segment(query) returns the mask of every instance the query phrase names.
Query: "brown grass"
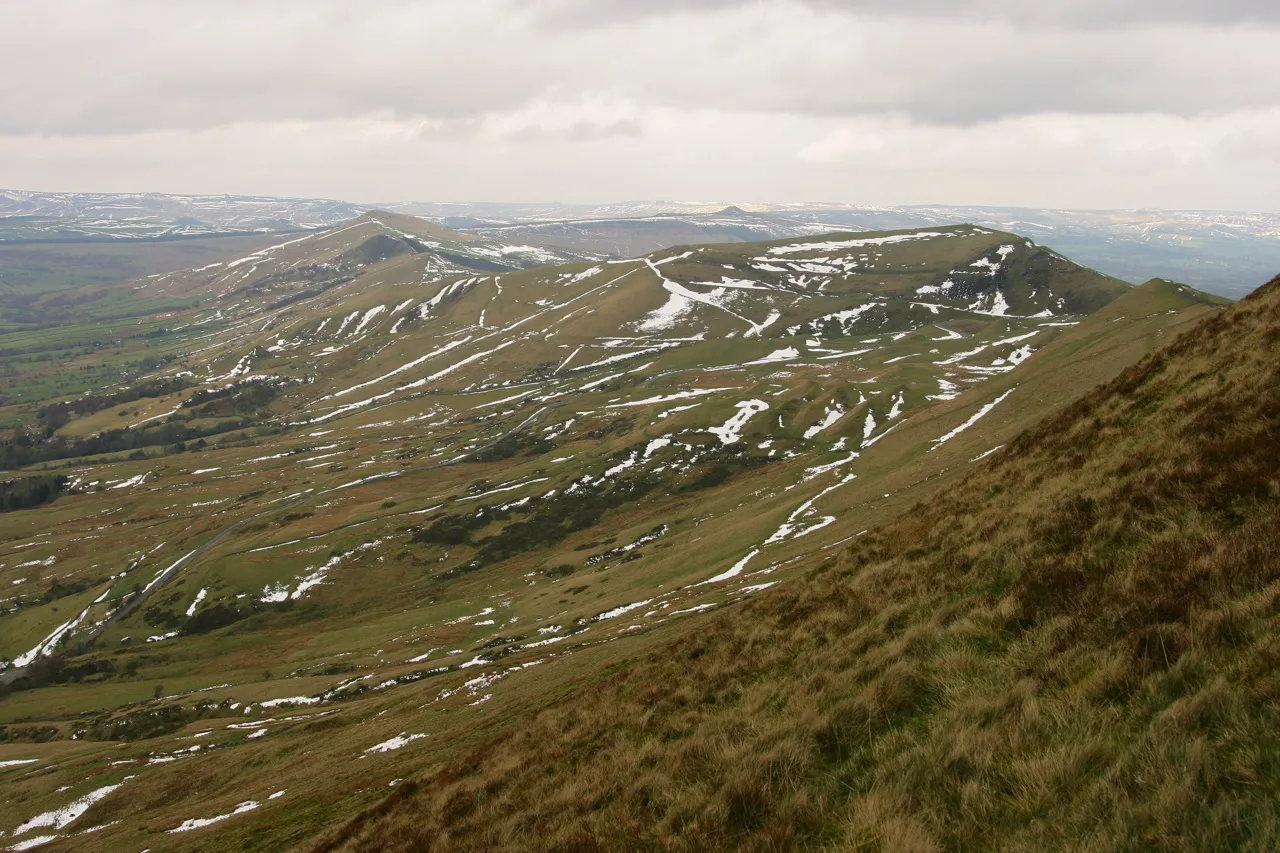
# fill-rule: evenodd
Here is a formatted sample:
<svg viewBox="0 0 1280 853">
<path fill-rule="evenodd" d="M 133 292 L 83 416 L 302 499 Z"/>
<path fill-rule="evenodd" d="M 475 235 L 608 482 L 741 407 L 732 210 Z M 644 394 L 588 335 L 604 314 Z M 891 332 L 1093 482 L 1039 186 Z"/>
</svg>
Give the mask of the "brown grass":
<svg viewBox="0 0 1280 853">
<path fill-rule="evenodd" d="M 1272 850 L 1280 847 L 1280 407 L 1280 284 L 1280 279 L 1025 434 L 941 497 L 856 540 L 840 558 L 771 593 L 707 619 L 701 633 L 605 671 L 574 696 L 521 720 L 466 759 L 433 771 L 314 845 L 316 851 L 523 850 L 537 851 L 686 850 Z"/>
</svg>

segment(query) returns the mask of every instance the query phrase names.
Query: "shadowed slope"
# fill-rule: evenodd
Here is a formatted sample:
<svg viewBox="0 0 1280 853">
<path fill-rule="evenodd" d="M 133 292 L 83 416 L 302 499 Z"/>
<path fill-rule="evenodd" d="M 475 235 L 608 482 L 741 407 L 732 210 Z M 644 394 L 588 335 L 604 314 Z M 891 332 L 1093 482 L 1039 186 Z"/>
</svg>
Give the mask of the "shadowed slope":
<svg viewBox="0 0 1280 853">
<path fill-rule="evenodd" d="M 316 848 L 325 850 L 520 849 L 540 850 L 863 849 L 1274 849 L 1280 838 L 1275 792 L 1280 785 L 1276 602 L 1280 592 L 1280 462 L 1273 437 L 1280 433 L 1280 284 L 1279 279 L 1020 437 L 939 498 L 856 540 L 843 555 L 800 580 L 703 620 L 697 631 L 607 675 L 503 734 L 474 754 L 426 775 Z"/>
</svg>

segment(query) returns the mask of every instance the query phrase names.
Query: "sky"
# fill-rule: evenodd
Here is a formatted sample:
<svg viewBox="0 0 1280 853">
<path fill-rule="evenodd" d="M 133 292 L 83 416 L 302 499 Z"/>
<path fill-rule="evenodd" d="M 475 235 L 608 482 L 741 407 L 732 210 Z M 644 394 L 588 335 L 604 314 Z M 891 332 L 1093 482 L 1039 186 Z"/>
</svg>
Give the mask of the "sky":
<svg viewBox="0 0 1280 853">
<path fill-rule="evenodd" d="M 597 203 L 635 199 L 712 200 L 743 202 L 826 201 L 876 205 L 931 203 L 1090 208 L 1146 207 L 1280 211 L 1280 4 L 1272 0 L 369 0 L 216 0 L 5 0 L 0 5 L 0 47 L 7 71 L 0 83 L 0 187 L 52 191 L 219 193 L 328 197 L 368 203 L 398 201 L 551 201 Z"/>
</svg>

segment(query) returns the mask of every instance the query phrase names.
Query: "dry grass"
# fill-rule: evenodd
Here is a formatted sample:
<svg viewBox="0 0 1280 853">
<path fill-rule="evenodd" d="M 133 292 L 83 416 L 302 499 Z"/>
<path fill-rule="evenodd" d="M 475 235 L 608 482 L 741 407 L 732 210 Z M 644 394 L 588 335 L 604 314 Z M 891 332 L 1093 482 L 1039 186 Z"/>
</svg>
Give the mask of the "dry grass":
<svg viewBox="0 0 1280 853">
<path fill-rule="evenodd" d="M 710 618 L 699 638 L 674 642 L 641 660 L 618 664 L 575 696 L 522 721 L 472 755 L 400 788 L 387 802 L 325 838 L 316 850 L 859 850 L 1268 850 L 1280 847 L 1280 683 L 1275 664 L 1280 658 L 1280 452 L 1280 284 L 1279 280 L 1028 433 L 939 499 L 860 539 L 839 559 L 774 593 Z"/>
</svg>

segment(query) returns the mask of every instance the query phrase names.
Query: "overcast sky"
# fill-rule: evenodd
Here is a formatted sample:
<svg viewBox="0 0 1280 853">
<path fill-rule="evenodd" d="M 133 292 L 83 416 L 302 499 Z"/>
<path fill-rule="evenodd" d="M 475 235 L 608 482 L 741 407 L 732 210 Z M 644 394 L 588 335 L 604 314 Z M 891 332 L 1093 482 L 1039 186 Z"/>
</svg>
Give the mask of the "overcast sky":
<svg viewBox="0 0 1280 853">
<path fill-rule="evenodd" d="M 0 187 L 71 191 L 143 191 L 325 196 L 365 202 L 405 200 L 606 202 L 628 199 L 1004 204 L 1033 206 L 1211 208 L 1280 211 L 1280 2 L 1273 0 L 350 0 L 1 0 Z"/>
</svg>

